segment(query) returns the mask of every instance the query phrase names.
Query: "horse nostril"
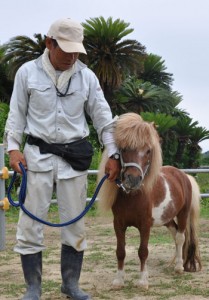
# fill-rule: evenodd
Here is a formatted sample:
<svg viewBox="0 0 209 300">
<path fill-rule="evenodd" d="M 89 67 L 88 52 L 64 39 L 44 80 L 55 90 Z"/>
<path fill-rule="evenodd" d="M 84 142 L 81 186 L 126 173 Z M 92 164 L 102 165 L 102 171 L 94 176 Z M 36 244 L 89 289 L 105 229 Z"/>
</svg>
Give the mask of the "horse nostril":
<svg viewBox="0 0 209 300">
<path fill-rule="evenodd" d="M 131 181 L 133 176 L 129 174 L 127 176 L 130 181 Z"/>
<path fill-rule="evenodd" d="M 142 179 L 142 176 L 134 176 L 130 174 L 125 174 L 124 178 L 125 182 L 125 185 L 132 189 L 138 186 L 140 183 Z"/>
</svg>

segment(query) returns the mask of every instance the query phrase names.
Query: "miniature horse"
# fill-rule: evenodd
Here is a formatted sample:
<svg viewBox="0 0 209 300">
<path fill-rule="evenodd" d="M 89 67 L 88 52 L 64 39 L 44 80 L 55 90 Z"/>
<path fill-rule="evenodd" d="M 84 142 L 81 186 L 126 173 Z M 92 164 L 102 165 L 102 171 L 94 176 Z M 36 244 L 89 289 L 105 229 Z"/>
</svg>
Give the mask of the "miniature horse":
<svg viewBox="0 0 209 300">
<path fill-rule="evenodd" d="M 195 180 L 192 176 L 187 175 L 182 171 L 171 166 L 162 166 L 162 161 L 161 148 L 158 135 L 154 125 L 145 121 L 138 115 L 134 113 L 128 113 L 120 116 L 117 120 L 114 134 L 116 143 L 120 153 L 121 165 L 120 186 L 116 186 L 115 182 L 105 181 L 99 195 L 99 204 L 101 208 L 105 210 L 112 209 L 114 220 L 114 228 L 117 240 L 117 247 L 116 252 L 118 265 L 118 269 L 116 277 L 113 282 L 113 286 L 120 287 L 124 285 L 125 236 L 126 229 L 130 226 L 134 226 L 139 230 L 140 236 L 140 243 L 138 254 L 141 265 L 139 282 L 139 286 L 148 289 L 148 274 L 146 262 L 148 257 L 148 245 L 151 226 L 166 226 L 171 233 L 176 245 L 175 260 L 175 272 L 182 273 L 183 271 L 194 272 L 201 269 L 201 262 L 199 253 L 197 233 L 199 212 L 200 198 L 199 188 Z M 104 174 L 104 167 L 107 160 L 107 152 L 104 151 L 100 166 L 98 178 L 101 178 Z"/>
</svg>

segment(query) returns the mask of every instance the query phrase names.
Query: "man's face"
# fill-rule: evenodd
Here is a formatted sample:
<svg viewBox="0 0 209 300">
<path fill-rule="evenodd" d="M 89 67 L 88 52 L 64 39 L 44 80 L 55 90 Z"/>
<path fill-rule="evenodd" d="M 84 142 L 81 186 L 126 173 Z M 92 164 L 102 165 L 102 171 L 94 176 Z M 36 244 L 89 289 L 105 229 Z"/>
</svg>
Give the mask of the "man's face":
<svg viewBox="0 0 209 300">
<path fill-rule="evenodd" d="M 67 53 L 62 50 L 59 46 L 60 45 L 55 46 L 50 38 L 49 40 L 48 38 L 48 42 L 46 42 L 46 45 L 49 50 L 49 58 L 51 63 L 55 69 L 56 70 L 64 71 L 67 70 L 72 67 L 72 66 L 78 58 L 79 57 L 79 53 Z"/>
</svg>

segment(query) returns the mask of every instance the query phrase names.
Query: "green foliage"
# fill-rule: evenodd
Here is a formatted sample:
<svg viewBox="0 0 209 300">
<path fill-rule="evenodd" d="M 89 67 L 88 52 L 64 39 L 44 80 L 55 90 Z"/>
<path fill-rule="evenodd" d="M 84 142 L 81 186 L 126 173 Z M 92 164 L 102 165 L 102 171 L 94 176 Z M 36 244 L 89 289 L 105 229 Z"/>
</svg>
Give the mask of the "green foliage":
<svg viewBox="0 0 209 300">
<path fill-rule="evenodd" d="M 163 156 L 163 164 L 166 165 L 173 165 L 175 161 L 175 156 L 177 148 L 178 143 L 176 135 L 173 129 L 173 128 L 177 123 L 177 119 L 171 115 L 167 115 L 163 113 L 158 113 L 156 114 L 148 112 L 142 112 L 141 115 L 145 121 L 152 122 L 154 122 L 159 135 L 161 140 L 161 144 Z"/>
<path fill-rule="evenodd" d="M 165 61 L 160 56 L 153 54 L 148 54 L 145 59 L 144 62 L 143 67 L 144 65 L 143 71 L 140 75 L 139 73 L 139 78 L 145 81 L 147 81 L 154 85 L 170 90 L 171 89 L 171 85 L 173 81 L 172 74 L 165 71 L 167 70 L 167 69 L 165 65 Z"/>
<path fill-rule="evenodd" d="M 209 198 L 205 198 L 201 200 L 201 209 L 200 213 L 202 218 L 209 219 Z"/>
<path fill-rule="evenodd" d="M 201 193 L 209 193 L 209 173 L 197 173 L 195 177 L 195 178 L 197 181 L 200 187 Z M 209 202 L 209 199 L 208 200 Z"/>
<path fill-rule="evenodd" d="M 199 167 L 200 163 L 200 159 L 201 149 L 198 144 L 202 141 L 209 138 L 209 131 L 202 127 L 197 126 L 199 121 L 194 121 L 188 116 L 183 114 L 179 115 L 177 124 L 173 127 L 176 134 L 178 142 L 178 147 L 176 151 L 175 160 L 175 166 L 179 168 L 195 168 Z"/>
<path fill-rule="evenodd" d="M 120 112 L 132 111 L 141 114 L 141 112 L 167 113 L 172 112 L 175 107 L 181 102 L 181 97 L 175 92 L 171 92 L 168 90 L 152 84 L 148 81 L 144 82 L 143 80 L 132 77 L 128 77 L 122 84 L 119 89 L 115 93 L 116 100 Z"/>
<path fill-rule="evenodd" d="M 1 61 L 3 63 L 9 63 L 9 65 L 8 76 L 12 79 L 14 79 L 15 74 L 22 64 L 29 61 L 39 57 L 43 52 L 45 48 L 45 37 L 40 34 L 34 34 L 34 36 L 35 40 L 30 38 L 26 36 L 18 36 L 11 38 L 9 42 L 3 45 L 2 48 L 5 52 L 5 54 Z"/>
<path fill-rule="evenodd" d="M 205 193 L 209 194 L 209 173 L 197 173 L 197 175 L 195 177 L 199 185 L 201 193 Z M 208 219 L 209 219 L 209 197 L 207 198 L 202 198 L 201 201 L 201 217 Z"/>
<path fill-rule="evenodd" d="M 177 119 L 170 115 L 168 115 L 164 113 L 157 113 L 157 114 L 150 112 L 142 112 L 141 115 L 144 120 L 150 122 L 154 122 L 155 126 L 156 124 L 157 130 L 158 132 L 161 137 L 168 132 L 169 128 L 170 129 L 177 124 Z"/>
<path fill-rule="evenodd" d="M 205 166 L 209 166 L 209 151 L 207 151 L 207 152 L 202 154 L 201 156 L 201 160 L 200 161 L 201 165 Z"/>
<path fill-rule="evenodd" d="M 81 57 L 95 73 L 98 77 L 106 98 L 109 102 L 111 104 L 113 89 L 119 87 L 125 77 L 129 74 L 136 73 L 138 69 L 141 69 L 141 62 L 145 54 L 145 47 L 141 45 L 138 41 L 129 39 L 124 39 L 127 35 L 133 32 L 133 29 L 129 28 L 129 23 L 124 22 L 123 20 L 117 19 L 113 21 L 112 16 L 106 20 L 102 17 L 97 18 L 92 18 L 83 23 L 84 31 L 84 45 L 87 51 L 88 57 Z"/>
<path fill-rule="evenodd" d="M 84 31 L 84 44 L 88 54 L 87 56 L 80 56 L 97 75 L 104 92 L 105 96 L 111 107 L 113 114 L 121 114 L 129 111 L 133 111 L 140 114 L 149 112 L 157 116 L 152 120 L 157 124 L 162 143 L 163 156 L 164 164 L 169 164 L 174 165 L 180 168 L 198 167 L 201 163 L 207 164 L 208 159 L 201 161 L 201 149 L 198 144 L 204 140 L 209 139 L 209 130 L 198 126 L 198 122 L 191 119 L 188 113 L 177 108 L 178 104 L 182 101 L 182 96 L 176 91 L 172 91 L 173 74 L 167 72 L 165 62 L 161 56 L 146 53 L 146 48 L 136 40 L 128 39 L 128 35 L 134 31 L 130 24 L 120 19 L 113 20 L 110 16 L 107 20 L 102 16 L 98 18 L 91 18 L 83 23 Z M 9 103 L 12 89 L 12 80 L 18 68 L 24 63 L 40 56 L 43 52 L 45 48 L 45 37 L 40 34 L 34 34 L 34 39 L 24 36 L 18 36 L 11 38 L 9 42 L 0 47 L 0 101 Z M 0 139 L 2 140 L 6 116 L 8 112 L 6 107 L 0 106 Z M 91 122 L 89 122 L 91 129 L 90 139 L 96 151 L 101 149 L 97 139 L 97 135 L 93 127 Z M 175 125 L 171 124 L 179 120 Z"/>
<path fill-rule="evenodd" d="M 9 110 L 9 105 L 5 103 L 0 102 L 0 143 L 3 143 L 3 138 L 4 130 L 8 114 Z"/>
<path fill-rule="evenodd" d="M 5 55 L 5 51 L 0 46 L 0 101 L 9 103 L 10 98 L 12 91 L 13 82 L 8 78 L 8 72 L 9 68 L 8 64 L 4 63 L 1 61 L 4 57 Z"/>
</svg>

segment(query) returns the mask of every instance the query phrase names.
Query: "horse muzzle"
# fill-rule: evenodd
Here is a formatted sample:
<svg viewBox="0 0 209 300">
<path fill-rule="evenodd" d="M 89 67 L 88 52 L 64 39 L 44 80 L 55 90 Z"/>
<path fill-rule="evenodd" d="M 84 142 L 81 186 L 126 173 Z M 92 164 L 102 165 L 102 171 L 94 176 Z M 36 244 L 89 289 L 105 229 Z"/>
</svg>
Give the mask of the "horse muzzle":
<svg viewBox="0 0 209 300">
<path fill-rule="evenodd" d="M 134 176 L 129 174 L 125 174 L 124 173 L 123 178 L 121 182 L 121 186 L 127 194 L 128 193 L 133 192 L 139 190 L 141 186 L 142 182 L 142 176 Z"/>
</svg>

